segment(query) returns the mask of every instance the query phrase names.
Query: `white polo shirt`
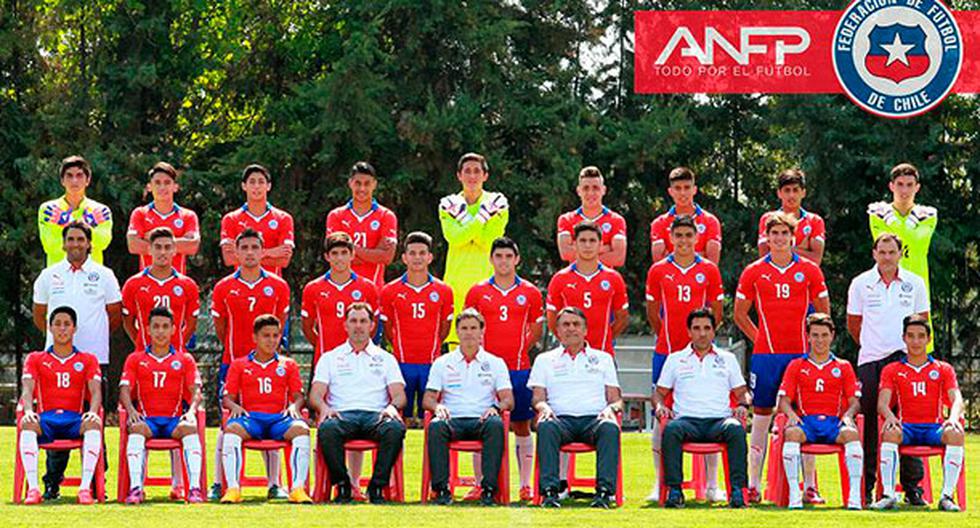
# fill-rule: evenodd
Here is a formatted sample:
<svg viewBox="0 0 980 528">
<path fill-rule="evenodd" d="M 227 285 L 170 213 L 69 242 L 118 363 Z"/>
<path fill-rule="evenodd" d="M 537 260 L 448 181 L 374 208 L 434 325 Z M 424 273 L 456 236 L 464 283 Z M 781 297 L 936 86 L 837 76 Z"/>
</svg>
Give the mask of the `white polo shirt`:
<svg viewBox="0 0 980 528">
<path fill-rule="evenodd" d="M 462 351 L 458 348 L 448 354 L 439 357 L 433 362 L 425 390 L 439 391 L 441 395 L 441 403 L 448 408 L 451 417 L 470 418 L 481 417 L 486 410 L 497 401 L 497 391 L 512 389 L 508 368 L 502 359 L 486 351 L 481 347 L 472 361 L 467 361 Z"/>
<path fill-rule="evenodd" d="M 396 383 L 404 385 L 404 379 L 393 355 L 370 342 L 363 352 L 354 352 L 348 340 L 341 345 L 322 355 L 316 365 L 313 381 L 328 385 L 327 405 L 339 411 L 364 411 L 381 412 L 390 402 L 388 386 Z"/>
<path fill-rule="evenodd" d="M 730 406 L 730 390 L 746 385 L 736 355 L 716 347 L 702 358 L 698 357 L 690 344 L 683 349 L 668 356 L 657 383 L 659 387 L 673 390 L 673 410 L 676 417 L 707 418 L 726 418 L 732 416 L 732 410 Z"/>
<path fill-rule="evenodd" d="M 541 354 L 536 359 L 531 370 L 527 384 L 529 388 L 541 387 L 547 390 L 547 402 L 556 415 L 585 416 L 597 415 L 607 406 L 606 387 L 620 387 L 614 362 L 612 356 L 604 351 L 587 347 L 573 358 L 562 346 Z"/>
<path fill-rule="evenodd" d="M 858 365 L 880 360 L 897 351 L 906 349 L 902 336 L 903 319 L 910 315 L 930 311 L 930 304 L 928 291 L 922 278 L 915 274 L 899 267 L 896 279 L 886 286 L 876 266 L 854 278 L 849 287 L 847 307 L 847 315 L 862 316 Z"/>
<path fill-rule="evenodd" d="M 95 355 L 101 365 L 107 364 L 109 360 L 109 321 L 106 305 L 122 302 L 122 298 L 118 282 L 111 269 L 97 263 L 89 257 L 79 269 L 73 269 L 67 258 L 44 269 L 34 282 L 33 303 L 46 305 L 48 317 L 57 307 L 68 306 L 75 310 L 77 317 L 77 328 L 73 344 L 77 349 Z M 45 348 L 53 344 L 52 334 L 47 331 Z"/>
</svg>

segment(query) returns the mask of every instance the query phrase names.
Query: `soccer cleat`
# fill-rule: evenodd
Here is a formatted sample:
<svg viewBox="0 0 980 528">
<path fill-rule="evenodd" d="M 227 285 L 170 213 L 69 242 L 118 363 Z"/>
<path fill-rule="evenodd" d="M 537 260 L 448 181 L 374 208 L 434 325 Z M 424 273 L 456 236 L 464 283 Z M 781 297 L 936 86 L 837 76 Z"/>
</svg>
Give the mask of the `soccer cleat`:
<svg viewBox="0 0 980 528">
<path fill-rule="evenodd" d="M 559 491 L 557 497 L 559 501 L 566 500 L 570 497 L 570 487 L 567 480 L 561 480 L 559 486 Z"/>
<path fill-rule="evenodd" d="M 60 499 L 60 486 L 48 486 L 45 490 L 43 497 L 43 501 L 52 501 Z"/>
<path fill-rule="evenodd" d="M 706 488 L 705 493 L 705 498 L 708 503 L 719 502 L 727 502 L 727 496 L 726 492 L 717 488 Z"/>
<path fill-rule="evenodd" d="M 791 496 L 788 505 L 788 509 L 794 510 L 798 510 L 803 509 L 804 500 L 798 492 L 795 496 Z"/>
<path fill-rule="evenodd" d="M 820 496 L 819 491 L 814 487 L 808 487 L 805 491 L 803 498 L 803 502 L 807 504 L 821 505 L 826 503 L 826 500 Z"/>
<path fill-rule="evenodd" d="M 204 494 L 200 488 L 193 488 L 188 491 L 187 503 L 197 504 L 198 503 L 203 503 L 205 500 Z"/>
<path fill-rule="evenodd" d="M 360 486 L 351 488 L 351 496 L 353 501 L 360 502 L 368 502 L 368 497 L 364 493 Z"/>
<path fill-rule="evenodd" d="M 476 501 L 480 499 L 482 492 L 482 488 L 479 486 L 473 486 L 466 494 L 462 499 L 464 502 L 471 501 Z"/>
<path fill-rule="evenodd" d="M 520 501 L 528 502 L 533 500 L 533 494 L 531 488 L 528 486 L 522 486 L 519 491 L 519 497 Z"/>
<path fill-rule="evenodd" d="M 954 502 L 951 496 L 947 495 L 943 495 L 938 503 L 938 508 L 942 511 L 955 512 L 959 512 L 960 510 L 959 506 Z"/>
<path fill-rule="evenodd" d="M 436 505 L 440 505 L 444 506 L 452 504 L 453 500 L 453 496 L 452 495 L 447 488 L 446 488 L 435 491 L 435 498 L 431 501 Z"/>
<path fill-rule="evenodd" d="M 849 510 L 858 511 L 862 510 L 862 504 L 860 500 L 859 499 L 856 501 L 851 501 L 849 500 L 846 507 Z"/>
<path fill-rule="evenodd" d="M 874 510 L 890 510 L 897 509 L 898 502 L 895 496 L 884 496 L 879 500 L 871 504 L 870 508 Z"/>
<path fill-rule="evenodd" d="M 28 505 L 34 505 L 42 503 L 43 499 L 41 492 L 37 489 L 29 489 L 25 498 L 23 504 Z"/>
<path fill-rule="evenodd" d="M 172 487 L 169 493 L 169 500 L 182 500 L 184 497 L 184 490 L 183 486 L 178 486 L 176 487 Z"/>
<path fill-rule="evenodd" d="M 659 502 L 660 498 L 660 487 L 657 483 L 651 490 L 650 494 L 646 497 L 646 501 L 655 503 Z"/>
<path fill-rule="evenodd" d="M 95 503 L 91 489 L 81 489 L 78 491 L 77 500 L 78 504 L 85 505 L 91 505 Z"/>
<path fill-rule="evenodd" d="M 762 497 L 760 493 L 757 488 L 748 488 L 748 502 L 756 504 L 761 502 Z"/>
<path fill-rule="evenodd" d="M 667 508 L 684 508 L 684 496 L 682 490 L 679 488 L 670 488 L 666 499 L 664 505 Z"/>
<path fill-rule="evenodd" d="M 291 491 L 288 495 L 288 502 L 296 504 L 310 504 L 313 502 L 311 497 L 307 494 L 304 488 L 300 487 Z"/>
<path fill-rule="evenodd" d="M 904 499 L 907 504 L 918 507 L 928 506 L 928 505 L 923 498 L 921 488 L 915 487 L 911 487 L 906 491 Z"/>
<path fill-rule="evenodd" d="M 561 504 L 560 502 L 558 493 L 553 489 L 549 489 L 544 491 L 544 492 L 541 504 L 541 508 L 561 508 Z"/>
<path fill-rule="evenodd" d="M 242 494 L 240 488 L 228 488 L 223 495 L 219 501 L 224 504 L 241 503 L 243 500 Z"/>
<path fill-rule="evenodd" d="M 145 492 L 140 488 L 132 488 L 129 492 L 125 500 L 125 504 L 141 504 L 145 499 Z"/>
<path fill-rule="evenodd" d="M 495 499 L 496 491 L 492 489 L 483 489 L 481 493 L 480 500 L 480 504 L 483 506 L 494 506 L 496 503 Z"/>
<path fill-rule="evenodd" d="M 288 493 L 278 485 L 274 485 L 268 488 L 267 497 L 268 500 L 284 500 L 289 498 L 290 494 Z"/>
<path fill-rule="evenodd" d="M 222 494 L 222 487 L 220 483 L 215 483 L 211 486 L 208 497 L 208 500 L 214 502 L 220 501 Z"/>
</svg>

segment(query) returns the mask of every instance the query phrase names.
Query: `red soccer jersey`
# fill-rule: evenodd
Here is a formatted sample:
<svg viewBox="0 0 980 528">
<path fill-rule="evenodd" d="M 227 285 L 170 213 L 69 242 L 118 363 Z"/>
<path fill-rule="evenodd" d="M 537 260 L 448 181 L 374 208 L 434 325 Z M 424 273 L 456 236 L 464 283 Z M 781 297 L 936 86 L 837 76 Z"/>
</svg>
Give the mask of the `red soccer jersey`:
<svg viewBox="0 0 980 528">
<path fill-rule="evenodd" d="M 383 239 L 390 239 L 397 244 L 397 217 L 392 211 L 374 201 L 368 213 L 363 216 L 358 216 L 353 207 L 353 202 L 349 201 L 346 205 L 334 209 L 328 213 L 326 221 L 326 235 L 336 232 L 347 232 L 352 238 L 355 246 L 365 248 L 376 248 Z M 384 264 L 367 262 L 355 260 L 351 268 L 355 273 L 371 281 L 380 288 L 385 284 Z"/>
<path fill-rule="evenodd" d="M 825 240 L 826 232 L 824 220 L 818 215 L 814 213 L 806 211 L 801 208 L 797 225 L 794 232 L 795 240 L 795 245 L 799 245 L 808 237 L 814 240 Z M 767 243 L 767 238 L 765 229 L 766 223 L 770 216 L 780 211 L 765 212 L 760 218 L 758 236 L 758 244 Z"/>
<path fill-rule="evenodd" d="M 807 350 L 805 320 L 810 304 L 817 298 L 827 297 L 828 293 L 823 274 L 818 266 L 809 260 L 794 254 L 789 265 L 782 269 L 775 265 L 769 255 L 755 261 L 744 270 L 739 280 L 736 297 L 754 303 L 758 318 L 758 330 L 752 354 L 784 353 L 801 354 Z"/>
<path fill-rule="evenodd" d="M 257 217 L 247 209 L 247 204 L 226 214 L 221 220 L 220 244 L 234 244 L 237 236 L 247 228 L 251 228 L 261 233 L 263 241 L 263 247 L 268 249 L 284 245 L 294 247 L 294 224 L 292 216 L 283 210 L 267 205 L 267 210 Z M 279 266 L 268 269 L 276 275 L 281 275 L 282 270 Z"/>
<path fill-rule="evenodd" d="M 136 351 L 142 351 L 151 343 L 147 327 L 150 311 L 157 306 L 166 306 L 172 311 L 176 328 L 171 341 L 174 347 L 180 350 L 185 350 L 184 331 L 188 317 L 197 317 L 200 308 L 199 289 L 194 280 L 174 270 L 169 277 L 161 281 L 149 274 L 150 269 L 147 268 L 128 279 L 122 289 L 123 314 L 134 316 L 137 333 Z"/>
<path fill-rule="evenodd" d="M 127 235 L 134 235 L 140 238 L 145 238 L 150 231 L 158 227 L 168 227 L 174 234 L 176 238 L 192 237 L 200 238 L 198 217 L 195 212 L 174 204 L 171 212 L 164 214 L 160 213 L 152 203 L 138 207 L 131 212 Z M 186 273 L 186 255 L 178 253 L 174 258 L 173 265 L 181 274 Z M 139 255 L 140 263 L 140 269 L 146 268 L 152 264 L 152 257 L 148 254 Z"/>
<path fill-rule="evenodd" d="M 615 237 L 623 238 L 625 240 L 627 236 L 627 225 L 625 220 L 622 216 L 606 207 L 604 205 L 600 215 L 594 218 L 590 218 L 586 217 L 581 206 L 577 209 L 563 214 L 558 218 L 557 225 L 557 230 L 559 235 L 565 234 L 570 237 L 574 237 L 574 231 L 575 226 L 584 221 L 590 221 L 599 227 L 602 233 L 602 245 L 610 245 Z"/>
<path fill-rule="evenodd" d="M 533 344 L 529 339 L 533 325 L 540 325 L 543 320 L 543 301 L 542 294 L 535 285 L 519 277 L 515 277 L 515 284 L 507 290 L 500 289 L 492 277 L 473 286 L 466 295 L 465 306 L 475 308 L 485 318 L 484 348 L 491 353 L 503 359 L 510 370 L 518 370 L 529 369 L 531 365 L 528 355 L 528 350 Z"/>
<path fill-rule="evenodd" d="M 70 411 L 82 413 L 83 403 L 88 395 L 87 382 L 94 380 L 101 381 L 101 370 L 97 359 L 94 355 L 76 350 L 63 360 L 54 354 L 52 346 L 46 351 L 34 352 L 28 355 L 24 364 L 22 378 L 33 379 L 35 383 L 33 396 L 36 402 L 36 413 L 54 410 Z"/>
<path fill-rule="evenodd" d="M 254 283 L 248 283 L 240 277 L 240 271 L 236 271 L 220 281 L 213 287 L 211 315 L 215 318 L 225 319 L 227 326 L 227 333 L 223 337 L 224 345 L 223 364 L 229 364 L 232 360 L 246 356 L 255 347 L 253 329 L 253 324 L 258 315 L 273 314 L 284 324 L 289 311 L 290 291 L 286 282 L 278 276 L 262 270 L 259 279 Z"/>
<path fill-rule="evenodd" d="M 703 255 L 709 241 L 714 240 L 720 244 L 722 240 L 722 233 L 721 224 L 717 217 L 696 204 L 693 218 L 697 228 L 698 235 L 694 250 Z M 670 228 L 676 216 L 676 207 L 672 206 L 668 211 L 653 220 L 650 227 L 651 246 L 659 241 L 664 243 L 666 253 L 672 253 L 674 248 L 670 238 Z"/>
<path fill-rule="evenodd" d="M 419 364 L 430 364 L 440 353 L 441 340 L 439 330 L 443 321 L 451 320 L 453 316 L 454 304 L 452 289 L 443 282 L 429 275 L 428 281 L 420 287 L 413 286 L 407 282 L 407 274 L 386 284 L 381 291 L 381 319 L 391 325 L 392 341 L 395 356 L 400 363 Z"/>
<path fill-rule="evenodd" d="M 263 364 L 257 361 L 254 352 L 233 361 L 228 371 L 224 394 L 238 395 L 238 402 L 247 412 L 282 413 L 292 400 L 292 395 L 302 391 L 303 385 L 297 363 L 292 358 L 277 355 L 267 363 Z"/>
<path fill-rule="evenodd" d="M 182 403 L 193 386 L 201 383 L 196 363 L 191 355 L 171 346 L 171 353 L 159 358 L 147 350 L 132 353 L 127 357 L 119 384 L 130 386 L 132 398 L 138 402 L 139 408 L 147 417 L 176 417 L 183 413 Z"/>
<path fill-rule="evenodd" d="M 576 307 L 583 310 L 587 318 L 587 342 L 593 347 L 614 355 L 612 330 L 611 325 L 616 311 L 629 309 L 625 282 L 619 273 L 600 264 L 596 272 L 589 276 L 585 276 L 577 270 L 576 264 L 572 264 L 555 274 L 550 281 L 548 289 L 547 310 L 556 312 L 567 306 Z"/>
<path fill-rule="evenodd" d="M 678 265 L 672 255 L 654 264 L 649 268 L 646 281 L 646 300 L 660 303 L 661 324 L 656 344 L 656 352 L 662 354 L 673 353 L 686 347 L 690 341 L 687 326 L 687 316 L 693 310 L 704 307 L 710 307 L 711 303 L 722 300 L 724 296 L 721 275 L 717 265 L 697 255 L 693 264 L 685 269 Z"/>
<path fill-rule="evenodd" d="M 882 371 L 879 390 L 888 389 L 892 391 L 892 402 L 897 400 L 902 423 L 941 423 L 943 419 L 943 405 L 949 403 L 948 390 L 959 388 L 955 372 L 951 365 L 930 356 L 928 362 L 918 368 L 904 360 L 887 365 Z"/>
<path fill-rule="evenodd" d="M 795 403 L 800 415 L 815 415 L 842 416 L 846 409 L 847 399 L 861 396 L 854 370 L 849 362 L 831 355 L 829 360 L 820 366 L 806 356 L 792 360 L 787 367 L 778 394 L 788 397 L 791 403 Z"/>
<path fill-rule="evenodd" d="M 321 355 L 332 350 L 347 340 L 347 333 L 344 325 L 347 306 L 355 302 L 364 302 L 370 305 L 377 314 L 378 308 L 378 292 L 376 286 L 369 280 L 355 273 L 348 281 L 340 286 L 331 280 L 331 275 L 329 271 L 323 276 L 312 280 L 303 288 L 301 314 L 304 319 L 313 318 L 318 337 L 314 345 L 314 354 L 313 365 L 315 365 Z"/>
</svg>

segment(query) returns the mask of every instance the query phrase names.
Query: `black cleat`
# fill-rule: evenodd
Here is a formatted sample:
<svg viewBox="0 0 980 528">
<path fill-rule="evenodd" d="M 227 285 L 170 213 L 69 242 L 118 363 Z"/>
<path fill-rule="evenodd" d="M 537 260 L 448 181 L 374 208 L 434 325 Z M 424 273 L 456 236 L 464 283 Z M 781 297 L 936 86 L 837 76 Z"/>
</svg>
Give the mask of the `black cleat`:
<svg viewBox="0 0 980 528">
<path fill-rule="evenodd" d="M 483 506 L 492 506 L 496 505 L 495 496 L 497 492 L 492 488 L 488 488 L 484 487 L 481 492 L 480 503 Z"/>
<path fill-rule="evenodd" d="M 911 487 L 906 491 L 905 496 L 905 502 L 912 506 L 921 507 L 928 505 L 923 498 L 922 488 L 917 487 Z"/>
<path fill-rule="evenodd" d="M 46 488 L 42 498 L 45 501 L 54 501 L 60 499 L 60 486 L 51 486 Z"/>
<path fill-rule="evenodd" d="M 368 487 L 368 499 L 371 504 L 380 505 L 388 504 L 384 496 L 383 488 L 370 485 Z"/>
<path fill-rule="evenodd" d="M 337 492 L 333 502 L 337 504 L 349 504 L 353 501 L 351 485 L 348 480 L 344 482 L 340 483 L 336 486 Z"/>
<path fill-rule="evenodd" d="M 546 508 L 560 508 L 561 506 L 557 491 L 553 489 L 544 490 L 543 497 L 541 504 L 541 507 Z"/>
<path fill-rule="evenodd" d="M 664 505 L 667 508 L 684 508 L 684 496 L 682 490 L 679 488 L 670 488 L 666 499 Z"/>
<path fill-rule="evenodd" d="M 444 488 L 442 489 L 436 490 L 436 497 L 432 500 L 433 504 L 445 506 L 453 504 L 453 497 L 449 490 Z"/>
<path fill-rule="evenodd" d="M 729 503 L 729 508 L 738 509 L 745 508 L 746 506 L 741 488 L 737 488 L 730 498 Z"/>
</svg>

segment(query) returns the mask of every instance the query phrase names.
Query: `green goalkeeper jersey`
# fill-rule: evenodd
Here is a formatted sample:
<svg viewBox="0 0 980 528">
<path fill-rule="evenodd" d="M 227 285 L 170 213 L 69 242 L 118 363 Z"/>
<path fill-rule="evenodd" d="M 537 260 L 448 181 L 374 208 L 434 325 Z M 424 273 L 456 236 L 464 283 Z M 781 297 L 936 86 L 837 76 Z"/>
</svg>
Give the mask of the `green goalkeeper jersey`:
<svg viewBox="0 0 980 528">
<path fill-rule="evenodd" d="M 929 273 L 928 256 L 931 239 L 936 228 L 938 219 L 937 210 L 931 206 L 915 205 L 907 215 L 903 216 L 889 203 L 882 202 L 869 204 L 868 211 L 872 238 L 876 239 L 880 234 L 887 232 L 895 234 L 901 238 L 903 245 L 903 255 L 900 264 L 903 268 L 914 273 L 922 278 L 929 292 Z"/>
</svg>

